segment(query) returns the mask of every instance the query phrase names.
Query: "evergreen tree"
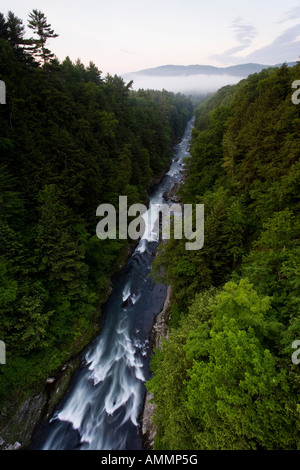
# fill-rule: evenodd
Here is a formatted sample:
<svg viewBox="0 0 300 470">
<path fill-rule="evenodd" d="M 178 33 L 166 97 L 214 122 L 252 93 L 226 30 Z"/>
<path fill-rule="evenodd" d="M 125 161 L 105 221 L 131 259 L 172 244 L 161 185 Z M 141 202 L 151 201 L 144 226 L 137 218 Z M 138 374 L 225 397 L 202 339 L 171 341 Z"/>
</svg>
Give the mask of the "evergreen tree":
<svg viewBox="0 0 300 470">
<path fill-rule="evenodd" d="M 170 311 L 172 320 L 168 337 L 152 360 L 153 377 L 148 383 L 148 388 L 154 395 L 156 410 L 154 421 L 159 428 L 154 444 L 156 450 L 187 449 L 299 449 L 299 407 L 300 393 L 299 366 L 291 361 L 292 343 L 299 338 L 300 327 L 299 318 L 299 138 L 297 127 L 300 108 L 292 104 L 290 86 L 299 76 L 300 68 L 283 65 L 251 76 L 232 87 L 224 87 L 198 108 L 191 146 L 191 157 L 186 159 L 187 175 L 180 194 L 184 203 L 205 203 L 205 242 L 202 250 L 187 253 L 181 245 L 171 240 L 162 245 L 154 264 L 155 272 L 162 273 L 174 290 Z M 218 289 L 217 295 L 211 296 L 210 308 L 205 308 L 203 299 L 212 286 Z"/>
<path fill-rule="evenodd" d="M 8 25 L 6 21 L 5 17 L 3 13 L 0 13 L 0 38 L 6 40 L 8 40 L 9 35 L 8 30 Z"/>
<path fill-rule="evenodd" d="M 29 15 L 28 27 L 34 31 L 38 35 L 39 39 L 35 39 L 34 42 L 35 43 L 32 49 L 33 54 L 37 57 L 41 57 L 44 67 L 55 55 L 46 47 L 47 39 L 54 38 L 58 37 L 58 34 L 55 34 L 53 29 L 51 29 L 51 24 L 48 23 L 44 13 L 38 10 L 34 9 Z"/>
<path fill-rule="evenodd" d="M 32 38 L 28 39 L 24 38 L 25 31 L 25 27 L 22 20 L 16 16 L 13 12 L 9 11 L 7 15 L 7 20 L 1 12 L 0 15 L 0 38 L 5 40 L 9 42 L 12 46 L 17 57 L 22 60 L 23 60 L 25 57 L 26 61 L 30 61 L 30 57 L 26 51 L 34 44 Z"/>
<path fill-rule="evenodd" d="M 20 19 L 16 16 L 10 11 L 9 10 L 7 17 L 7 23 L 8 37 L 11 44 L 15 47 L 16 47 L 27 42 L 24 39 L 24 33 L 25 28 L 22 20 Z"/>
<path fill-rule="evenodd" d="M 0 406 L 14 393 L 30 393 L 29 388 L 60 368 L 62 363 L 81 350 L 95 333 L 95 324 L 107 295 L 110 279 L 128 252 L 128 242 L 124 240 L 107 240 L 100 243 L 95 233 L 97 221 L 95 211 L 98 205 L 105 202 L 117 205 L 119 194 L 127 195 L 130 204 L 143 201 L 151 184 L 151 176 L 158 176 L 153 167 L 167 168 L 172 142 L 180 122 L 186 124 L 191 115 L 190 99 L 165 92 L 162 100 L 160 92 L 150 92 L 142 99 L 118 76 L 101 79 L 101 72 L 91 60 L 87 67 L 78 59 L 74 64 L 68 57 L 60 64 L 47 49 L 47 40 L 56 36 L 42 13 L 35 9 L 31 14 L 31 27 L 38 35 L 29 57 L 22 21 L 13 14 L 0 15 L 0 79 L 5 80 L 9 93 L 7 105 L 0 108 L 0 151 L 2 160 L 0 166 L 0 339 L 6 343 L 9 367 L 0 366 Z M 158 140 L 156 136 L 159 132 L 168 138 Z M 175 104 L 179 106 L 176 114 L 171 112 Z M 0 428 L 2 428 L 4 415 L 0 414 Z M 49 61 L 51 61 L 51 74 L 47 74 Z M 34 60 L 33 55 L 39 58 L 42 66 Z"/>
</svg>

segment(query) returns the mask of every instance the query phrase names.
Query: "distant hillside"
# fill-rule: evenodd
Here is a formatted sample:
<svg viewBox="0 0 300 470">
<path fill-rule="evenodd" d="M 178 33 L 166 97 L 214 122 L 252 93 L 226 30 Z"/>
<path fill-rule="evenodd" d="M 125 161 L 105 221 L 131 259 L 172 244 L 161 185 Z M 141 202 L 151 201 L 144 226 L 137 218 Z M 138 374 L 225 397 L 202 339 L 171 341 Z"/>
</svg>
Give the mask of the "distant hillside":
<svg viewBox="0 0 300 470">
<path fill-rule="evenodd" d="M 162 77 L 173 76 L 206 75 L 223 75 L 225 74 L 240 77 L 248 77 L 250 74 L 257 73 L 264 69 L 271 67 L 277 67 L 282 64 L 272 65 L 274 66 L 251 63 L 244 64 L 226 67 L 218 67 L 206 65 L 190 65 L 186 66 L 180 65 L 166 65 L 134 72 L 133 75 L 137 75 L 158 76 Z M 296 62 L 288 63 L 289 66 L 294 66 Z"/>
<path fill-rule="evenodd" d="M 157 429 L 153 447 L 156 451 L 178 449 L 201 450 L 254 450 L 300 449 L 299 416 L 300 390 L 300 369 L 291 353 L 295 339 L 299 337 L 299 266 L 300 202 L 299 192 L 300 166 L 299 155 L 300 137 L 297 125 L 299 121 L 299 108 L 292 103 L 290 85 L 300 77 L 300 64 L 294 67 L 272 68 L 244 79 L 234 86 L 221 89 L 197 108 L 189 156 L 185 162 L 185 179 L 177 194 L 182 204 L 204 204 L 204 244 L 201 250 L 186 250 L 185 241 L 172 238 L 160 245 L 151 273 L 172 289 L 168 310 L 168 333 L 151 359 L 152 378 L 145 384 L 155 410 L 152 419 Z"/>
</svg>

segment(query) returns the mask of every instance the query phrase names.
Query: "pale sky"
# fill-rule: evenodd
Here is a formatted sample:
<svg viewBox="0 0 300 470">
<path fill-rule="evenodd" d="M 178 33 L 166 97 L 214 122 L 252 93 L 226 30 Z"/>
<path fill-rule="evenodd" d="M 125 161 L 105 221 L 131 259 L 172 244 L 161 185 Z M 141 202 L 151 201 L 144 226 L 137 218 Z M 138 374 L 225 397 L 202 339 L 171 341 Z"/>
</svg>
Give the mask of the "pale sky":
<svg viewBox="0 0 300 470">
<path fill-rule="evenodd" d="M 224 66 L 252 62 L 268 65 L 297 60 L 300 55 L 300 1 L 294 0 L 120 0 L 1 0 L 0 11 L 5 14 L 10 10 L 27 24 L 28 14 L 34 8 L 42 11 L 59 37 L 48 41 L 48 47 L 61 61 L 68 55 L 73 62 L 79 57 L 86 66 L 91 59 L 105 74 L 122 74 L 167 64 L 182 65 L 198 64 Z"/>
</svg>

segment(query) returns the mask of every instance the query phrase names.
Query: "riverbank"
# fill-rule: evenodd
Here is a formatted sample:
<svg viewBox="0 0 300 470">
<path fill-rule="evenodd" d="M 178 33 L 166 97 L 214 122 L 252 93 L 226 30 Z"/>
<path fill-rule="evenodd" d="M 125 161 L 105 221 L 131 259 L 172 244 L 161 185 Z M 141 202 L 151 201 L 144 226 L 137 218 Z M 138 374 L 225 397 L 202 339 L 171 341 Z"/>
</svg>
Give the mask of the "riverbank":
<svg viewBox="0 0 300 470">
<path fill-rule="evenodd" d="M 58 404 L 68 390 L 73 376 L 80 366 L 84 350 L 98 335 L 100 331 L 99 321 L 101 317 L 103 306 L 110 296 L 112 289 L 113 277 L 123 269 L 136 247 L 137 241 L 124 246 L 114 271 L 111 275 L 109 284 L 98 304 L 97 314 L 87 331 L 78 338 L 76 344 L 69 346 L 68 355 L 55 372 L 51 372 L 50 376 L 41 378 L 37 383 L 32 384 L 30 390 L 20 390 L 16 396 L 11 397 L 10 401 L 2 412 L 0 418 L 0 449 L 14 450 L 30 448 L 31 443 L 35 441 L 48 422 Z M 164 328 L 166 309 L 166 303 L 163 311 L 157 317 L 153 327 L 155 343 L 162 337 Z M 170 168 L 171 162 L 166 169 L 150 182 L 149 194 L 161 181 Z M 171 190 L 169 196 L 174 195 L 176 185 Z M 145 204 L 149 204 L 149 198 Z"/>
<path fill-rule="evenodd" d="M 146 391 L 145 399 L 141 417 L 141 432 L 143 443 L 143 448 L 146 450 L 153 450 L 154 441 L 157 431 L 155 424 L 153 422 L 153 418 L 156 408 L 155 403 L 153 403 L 153 396 L 150 392 Z M 167 294 L 162 311 L 156 316 L 153 326 L 152 331 L 153 338 L 152 351 L 154 351 L 161 348 L 161 340 L 168 337 L 168 327 L 172 294 L 172 289 L 170 285 L 167 290 Z"/>
<path fill-rule="evenodd" d="M 146 391 L 143 409 L 141 415 L 141 434 L 143 442 L 143 446 L 144 450 L 153 450 L 154 446 L 154 440 L 157 432 L 157 428 L 153 422 L 153 418 L 157 407 L 153 401 L 153 396 L 150 392 Z M 156 350 L 161 348 L 161 344 L 163 339 L 168 337 L 168 325 L 170 321 L 170 310 L 172 299 L 172 287 L 168 286 L 167 294 L 163 308 L 161 312 L 155 318 L 152 330 L 153 343 L 151 349 L 154 354 Z M 164 194 L 164 198 L 174 203 L 181 203 L 180 197 L 177 193 L 185 178 L 184 174 L 181 175 L 181 180 L 174 185 L 171 189 Z"/>
<path fill-rule="evenodd" d="M 40 433 L 53 413 L 57 405 L 69 388 L 72 377 L 76 371 L 80 366 L 84 349 L 96 338 L 100 331 L 99 321 L 102 313 L 102 308 L 108 299 L 112 291 L 113 277 L 123 269 L 137 246 L 138 241 L 132 241 L 121 250 L 119 259 L 115 269 L 112 274 L 110 281 L 97 306 L 97 318 L 72 346 L 70 350 L 69 358 L 61 364 L 61 366 L 48 377 L 43 378 L 36 383 L 32 385 L 30 391 L 20 390 L 11 397 L 9 403 L 0 411 L 0 450 L 26 450 Z M 151 184 L 149 191 L 159 183 L 169 169 L 170 165 L 161 172 L 161 173 L 151 180 Z M 149 199 L 143 203 L 148 205 Z"/>
<path fill-rule="evenodd" d="M 154 450 L 154 440 L 157 433 L 156 425 L 153 422 L 154 415 L 156 410 L 156 406 L 153 400 L 153 395 L 147 389 L 140 421 L 141 423 L 141 433 L 144 450 Z M 172 286 L 168 286 L 167 294 L 163 308 L 161 312 L 155 318 L 152 330 L 153 343 L 151 349 L 153 354 L 156 350 L 161 348 L 162 341 L 164 338 L 168 338 L 168 331 L 169 333 L 168 325 L 170 321 L 170 309 L 172 302 Z M 178 193 L 180 186 L 184 183 L 186 176 L 185 171 L 182 170 L 180 181 L 174 184 L 170 190 L 164 193 L 164 199 L 176 203 L 181 204 L 181 199 Z"/>
<path fill-rule="evenodd" d="M 102 313 L 102 307 L 108 299 L 112 291 L 112 277 L 122 270 L 136 247 L 137 242 L 132 242 L 126 246 L 121 250 L 119 259 L 110 281 L 98 302 L 97 309 L 97 317 L 71 346 L 68 359 L 63 362 L 60 367 L 49 376 L 42 379 L 31 385 L 29 390 L 20 390 L 14 394 L 6 405 L 1 411 L 0 416 L 0 450 L 26 450 L 30 445 L 35 435 L 37 435 L 52 415 L 57 405 L 68 389 L 73 375 L 80 366 L 84 349 L 96 338 L 100 331 L 99 321 Z"/>
</svg>

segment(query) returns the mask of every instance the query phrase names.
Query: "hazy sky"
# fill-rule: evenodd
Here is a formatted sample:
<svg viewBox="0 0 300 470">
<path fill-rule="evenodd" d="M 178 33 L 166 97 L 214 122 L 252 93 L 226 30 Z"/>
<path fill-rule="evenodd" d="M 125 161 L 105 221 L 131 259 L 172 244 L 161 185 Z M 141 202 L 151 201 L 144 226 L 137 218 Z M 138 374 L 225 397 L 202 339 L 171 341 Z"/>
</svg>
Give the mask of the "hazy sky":
<svg viewBox="0 0 300 470">
<path fill-rule="evenodd" d="M 167 64 L 185 65 L 196 64 L 207 64 L 221 66 L 252 62 L 270 65 L 287 61 L 297 60 L 300 55 L 300 2 L 295 0 L 121 0 L 1 0 L 0 11 L 5 14 L 11 10 L 27 24 L 28 13 L 34 8 L 41 10 L 46 16 L 59 37 L 49 41 L 48 46 L 61 61 L 68 55 L 74 61 L 79 57 L 86 66 L 91 59 L 104 73 L 119 74 Z"/>
</svg>

